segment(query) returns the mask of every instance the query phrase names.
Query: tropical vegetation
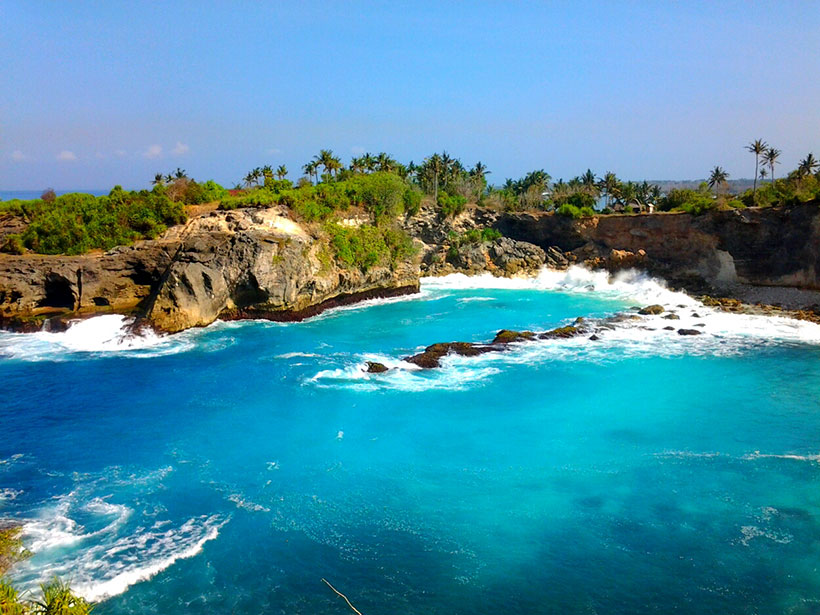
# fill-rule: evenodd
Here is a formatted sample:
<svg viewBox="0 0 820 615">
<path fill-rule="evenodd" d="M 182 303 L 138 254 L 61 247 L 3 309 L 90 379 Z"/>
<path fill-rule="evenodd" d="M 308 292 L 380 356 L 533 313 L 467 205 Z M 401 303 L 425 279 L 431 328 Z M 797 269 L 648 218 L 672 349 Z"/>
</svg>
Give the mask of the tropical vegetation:
<svg viewBox="0 0 820 615">
<path fill-rule="evenodd" d="M 331 149 L 323 149 L 300 168 L 304 175 L 292 181 L 285 165 L 252 168 L 230 192 L 212 180 L 199 184 L 182 169 L 155 174 L 152 190 L 126 192 L 117 186 L 106 196 L 71 194 L 58 197 L 49 189 L 37 200 L 0 202 L 0 212 L 24 218 L 25 230 L 5 237 L 0 250 L 13 253 L 33 252 L 75 254 L 95 249 L 105 249 L 158 235 L 169 226 L 186 220 L 186 206 L 210 202 L 225 210 L 247 207 L 285 206 L 304 222 L 317 225 L 327 235 L 342 217 L 365 215 L 373 228 L 398 232 L 397 218 L 416 214 L 423 203 L 442 220 L 459 215 L 470 203 L 505 211 L 541 210 L 572 218 L 615 213 L 626 214 L 650 211 L 680 211 L 698 214 L 713 209 L 791 205 L 820 198 L 820 164 L 811 152 L 784 178 L 775 177 L 781 151 L 758 138 L 744 148 L 755 156 L 755 173 L 752 188 L 741 194 L 731 194 L 726 169 L 716 165 L 700 187 L 669 189 L 665 194 L 657 184 L 622 180 L 611 170 L 598 176 L 590 169 L 567 180 L 554 178 L 544 169 L 533 169 L 518 179 L 506 178 L 497 186 L 488 182 L 491 171 L 480 161 L 469 167 L 445 151 L 429 155 L 419 162 L 401 163 L 385 152 L 361 154 L 346 164 Z M 332 235 L 340 263 L 388 262 L 388 237 L 381 237 L 385 250 L 366 233 L 354 240 L 352 234 L 335 231 Z M 378 245 L 379 259 L 350 257 L 361 252 L 357 245 Z"/>
</svg>

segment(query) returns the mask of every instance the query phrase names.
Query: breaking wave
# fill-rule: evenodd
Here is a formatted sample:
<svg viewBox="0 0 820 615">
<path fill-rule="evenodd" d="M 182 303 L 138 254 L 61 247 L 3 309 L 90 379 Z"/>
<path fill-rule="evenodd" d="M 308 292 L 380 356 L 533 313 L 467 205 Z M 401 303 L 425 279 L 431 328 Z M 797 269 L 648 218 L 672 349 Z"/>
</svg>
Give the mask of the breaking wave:
<svg viewBox="0 0 820 615">
<path fill-rule="evenodd" d="M 149 579 L 179 560 L 192 557 L 199 553 L 206 542 L 215 539 L 228 518 L 216 515 L 194 517 L 174 527 L 168 520 L 156 521 L 150 526 L 129 527 L 128 523 L 134 511 L 126 505 L 112 503 L 99 496 L 81 505 L 75 492 L 59 497 L 56 505 L 42 510 L 39 516 L 26 522 L 23 527 L 23 536 L 27 546 L 36 556 L 22 565 L 15 575 L 23 589 L 31 589 L 56 575 L 71 579 L 72 587 L 89 601 L 99 601 L 122 593 L 135 583 Z"/>
<path fill-rule="evenodd" d="M 422 289 L 434 296 L 462 290 L 499 289 L 584 293 L 593 293 L 639 306 L 660 305 L 664 308 L 661 314 L 637 315 L 638 307 L 623 311 L 617 319 L 591 320 L 587 323 L 598 339 L 591 341 L 588 334 L 566 339 L 536 340 L 511 344 L 505 352 L 493 352 L 474 357 L 449 356 L 444 358 L 440 369 L 422 370 L 393 356 L 361 355 L 342 368 L 321 370 L 306 382 L 319 386 L 366 390 L 392 389 L 403 391 L 417 391 L 443 389 L 462 389 L 496 374 L 504 364 L 535 364 L 554 361 L 607 363 L 632 357 L 710 356 L 733 356 L 769 345 L 786 344 L 806 344 L 820 346 L 820 325 L 778 316 L 727 313 L 707 306 L 683 293 L 669 290 L 663 281 L 635 271 L 623 271 L 611 277 L 606 271 L 593 271 L 575 266 L 565 271 L 543 270 L 535 277 L 498 278 L 488 274 L 473 276 L 458 274 L 422 279 Z M 385 374 L 367 373 L 367 361 L 376 361 L 390 368 Z M 548 324 L 544 329 L 572 323 L 568 321 Z M 420 340 L 425 345 L 448 340 Z M 699 334 L 681 335 L 679 330 L 695 331 Z M 504 328 L 505 323 L 498 322 L 498 329 Z"/>
</svg>

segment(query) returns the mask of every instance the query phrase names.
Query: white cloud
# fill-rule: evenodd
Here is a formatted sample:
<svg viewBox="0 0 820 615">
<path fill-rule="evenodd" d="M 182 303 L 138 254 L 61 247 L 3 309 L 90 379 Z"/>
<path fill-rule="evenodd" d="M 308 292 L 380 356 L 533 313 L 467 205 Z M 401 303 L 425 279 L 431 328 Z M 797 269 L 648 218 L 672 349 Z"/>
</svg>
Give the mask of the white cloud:
<svg viewBox="0 0 820 615">
<path fill-rule="evenodd" d="M 282 153 L 282 150 L 277 148 L 272 148 L 267 150 L 267 153 L 273 155 L 277 155 Z"/>
<path fill-rule="evenodd" d="M 123 157 L 127 155 L 127 154 L 126 150 L 120 149 L 116 150 L 115 151 L 115 155 L 119 157 Z"/>
<path fill-rule="evenodd" d="M 161 157 L 163 150 L 161 145 L 155 144 L 148 147 L 146 151 L 142 154 L 145 158 L 154 159 Z"/>
<path fill-rule="evenodd" d="M 355 146 L 351 148 L 351 153 L 354 155 L 361 155 L 365 153 L 366 151 L 364 147 L 359 146 Z"/>
<path fill-rule="evenodd" d="M 57 156 L 57 160 L 62 161 L 74 161 L 78 159 L 75 153 L 69 150 L 62 150 Z"/>
<path fill-rule="evenodd" d="M 18 150 L 14 150 L 11 155 L 12 160 L 16 162 L 20 162 L 25 160 L 28 158 L 22 151 Z"/>
<path fill-rule="evenodd" d="M 188 145 L 181 142 L 177 141 L 175 146 L 171 152 L 172 154 L 177 155 L 182 155 L 187 153 L 190 151 L 190 147 Z"/>
</svg>

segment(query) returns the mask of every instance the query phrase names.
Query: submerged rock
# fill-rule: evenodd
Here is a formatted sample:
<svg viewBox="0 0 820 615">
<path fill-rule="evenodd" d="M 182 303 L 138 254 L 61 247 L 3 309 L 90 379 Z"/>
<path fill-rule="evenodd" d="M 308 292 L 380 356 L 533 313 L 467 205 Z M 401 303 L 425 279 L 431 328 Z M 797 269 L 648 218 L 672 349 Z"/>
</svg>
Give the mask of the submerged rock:
<svg viewBox="0 0 820 615">
<path fill-rule="evenodd" d="M 450 353 L 462 356 L 477 356 L 484 353 L 492 351 L 493 347 L 467 342 L 450 342 L 446 343 L 437 343 L 429 346 L 422 352 L 404 359 L 405 361 L 426 369 L 440 367 L 440 359 Z"/>
<path fill-rule="evenodd" d="M 699 335 L 703 334 L 701 333 L 703 332 L 695 329 L 678 329 L 678 334 L 684 336 Z"/>
<path fill-rule="evenodd" d="M 663 306 L 657 304 L 651 305 L 643 308 L 638 311 L 639 314 L 644 315 L 657 315 L 661 314 L 666 310 Z"/>
<path fill-rule="evenodd" d="M 524 341 L 533 339 L 535 336 L 534 332 L 526 331 L 521 332 L 503 329 L 498 332 L 492 342 L 492 344 L 506 344 L 514 342 Z"/>
<path fill-rule="evenodd" d="M 680 320 L 680 318 L 677 314 L 671 313 L 664 315 L 663 318 L 669 320 Z"/>
</svg>

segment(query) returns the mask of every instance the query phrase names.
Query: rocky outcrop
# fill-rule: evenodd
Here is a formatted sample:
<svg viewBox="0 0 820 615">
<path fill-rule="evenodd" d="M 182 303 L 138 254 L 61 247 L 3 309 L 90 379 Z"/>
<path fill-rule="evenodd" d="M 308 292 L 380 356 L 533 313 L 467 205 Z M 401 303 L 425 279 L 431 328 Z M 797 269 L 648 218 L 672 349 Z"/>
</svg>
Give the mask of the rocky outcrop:
<svg viewBox="0 0 820 615">
<path fill-rule="evenodd" d="M 682 213 L 599 216 L 575 220 L 546 213 L 504 213 L 497 218 L 494 227 L 510 238 L 533 243 L 544 248 L 555 246 L 565 252 L 571 252 L 577 261 L 614 270 L 626 267 L 638 267 L 689 286 L 699 282 L 707 286 L 730 287 L 735 284 L 794 287 L 820 290 L 820 208 L 816 202 L 785 208 L 714 211 L 698 216 Z"/>
<path fill-rule="evenodd" d="M 211 323 L 218 318 L 265 318 L 287 321 L 313 315 L 325 308 L 365 298 L 415 292 L 418 288 L 418 267 L 413 263 L 399 263 L 395 268 L 373 267 L 366 272 L 341 268 L 335 262 L 325 242 L 291 219 L 285 210 L 271 209 L 211 213 L 170 230 L 159 240 L 141 242 L 103 254 L 75 256 L 0 255 L 0 325 L 25 330 L 41 327 L 43 320 L 56 315 L 77 315 L 109 311 L 132 314 L 160 331 L 174 332 Z"/>
</svg>

